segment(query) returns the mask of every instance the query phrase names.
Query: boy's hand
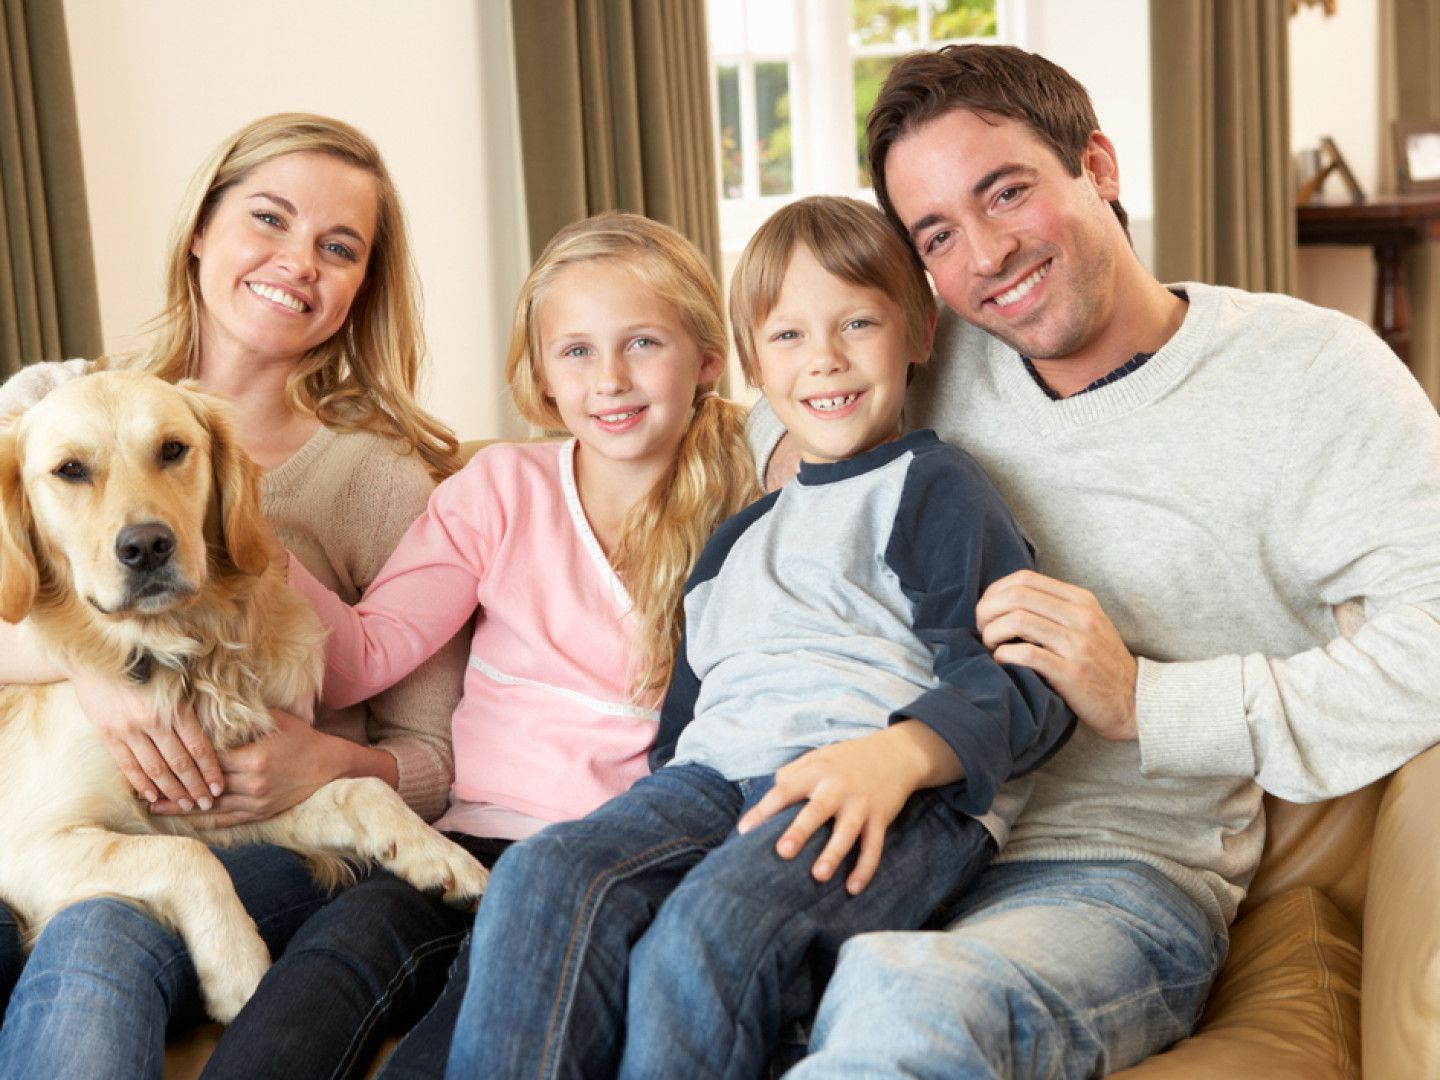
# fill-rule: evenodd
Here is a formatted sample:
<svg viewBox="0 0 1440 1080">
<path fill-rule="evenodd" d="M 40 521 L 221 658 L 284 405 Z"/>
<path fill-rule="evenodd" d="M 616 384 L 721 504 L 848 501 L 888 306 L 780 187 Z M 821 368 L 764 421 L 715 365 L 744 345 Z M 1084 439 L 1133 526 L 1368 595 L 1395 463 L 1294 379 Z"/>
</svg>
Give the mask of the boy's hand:
<svg viewBox="0 0 1440 1080">
<path fill-rule="evenodd" d="M 781 858 L 792 859 L 824 822 L 834 819 L 833 833 L 814 864 L 812 874 L 819 881 L 828 881 L 859 839 L 860 849 L 856 865 L 845 882 L 848 893 L 858 895 L 872 880 L 883 850 L 885 831 L 915 791 L 961 779 L 964 770 L 947 744 L 925 724 L 907 719 L 875 733 L 812 750 L 777 771 L 773 788 L 737 823 L 738 832 L 745 833 L 792 804 L 809 800 L 778 840 L 776 849 Z"/>
</svg>

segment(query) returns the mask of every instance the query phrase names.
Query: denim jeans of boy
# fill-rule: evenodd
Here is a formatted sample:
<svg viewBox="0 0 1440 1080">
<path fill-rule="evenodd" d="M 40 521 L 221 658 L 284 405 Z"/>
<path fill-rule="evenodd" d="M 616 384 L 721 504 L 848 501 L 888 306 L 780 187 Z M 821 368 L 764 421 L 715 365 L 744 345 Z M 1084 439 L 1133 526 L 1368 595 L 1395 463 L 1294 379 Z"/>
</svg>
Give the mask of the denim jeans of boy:
<svg viewBox="0 0 1440 1080">
<path fill-rule="evenodd" d="M 942 932 L 869 934 L 847 942 L 820 1007 L 811 1038 L 811 1055 L 786 1075 L 787 1080 L 850 1080 L 873 1077 L 952 1078 L 1089 1078 L 1130 1066 L 1190 1033 L 1226 952 L 1226 936 L 1215 931 L 1197 904 L 1155 869 L 1137 862 L 1029 862 L 991 865 L 960 903 L 958 917 Z"/>
<path fill-rule="evenodd" d="M 704 766 L 673 766 L 662 769 L 580 821 L 554 825 L 507 852 L 496 867 L 473 930 L 468 985 L 452 1042 L 448 1074 L 455 1077 L 742 1077 L 762 1073 L 782 1023 L 810 1007 L 805 984 L 821 984 L 843 940 L 868 930 L 919 926 L 987 863 L 995 847 L 985 829 L 929 791 L 913 797 L 887 832 L 884 856 L 874 881 L 857 897 L 843 886 L 854 855 L 826 884 L 815 881 L 810 870 L 831 831 L 825 826 L 792 861 L 779 858 L 773 846 L 800 808 L 796 806 L 741 837 L 733 826 L 769 788 L 770 778 L 732 783 Z"/>
</svg>

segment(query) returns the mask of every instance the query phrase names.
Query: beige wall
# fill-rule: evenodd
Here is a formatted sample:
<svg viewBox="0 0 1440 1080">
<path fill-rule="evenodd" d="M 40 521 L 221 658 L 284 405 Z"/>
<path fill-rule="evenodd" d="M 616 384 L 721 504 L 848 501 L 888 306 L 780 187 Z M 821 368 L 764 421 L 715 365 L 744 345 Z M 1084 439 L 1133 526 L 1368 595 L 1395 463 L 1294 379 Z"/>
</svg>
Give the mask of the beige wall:
<svg viewBox="0 0 1440 1080">
<path fill-rule="evenodd" d="M 387 159 L 408 213 L 424 291 L 431 370 L 425 390 L 426 405 L 464 436 L 492 437 L 524 430 L 512 419 L 500 376 L 511 305 L 526 266 L 507 3 L 496 0 L 252 0 L 244 5 L 214 0 L 65 0 L 107 350 L 120 351 L 137 343 L 143 323 L 158 310 L 164 245 L 173 212 L 193 170 L 219 139 L 258 115 L 292 109 L 322 112 L 350 121 L 375 139 Z"/>
<path fill-rule="evenodd" d="M 1377 193 L 1380 161 L 1379 0 L 1344 0 L 1328 18 L 1320 8 L 1306 6 L 1289 21 L 1292 148 L 1318 147 L 1320 136 L 1332 136 L 1366 194 Z M 1302 246 L 1298 251 L 1295 291 L 1302 299 L 1344 311 L 1367 322 L 1371 320 L 1374 288 L 1374 261 L 1369 247 Z M 1326 196 L 1337 200 L 1348 197 L 1339 178 L 1331 177 L 1325 187 Z"/>
</svg>

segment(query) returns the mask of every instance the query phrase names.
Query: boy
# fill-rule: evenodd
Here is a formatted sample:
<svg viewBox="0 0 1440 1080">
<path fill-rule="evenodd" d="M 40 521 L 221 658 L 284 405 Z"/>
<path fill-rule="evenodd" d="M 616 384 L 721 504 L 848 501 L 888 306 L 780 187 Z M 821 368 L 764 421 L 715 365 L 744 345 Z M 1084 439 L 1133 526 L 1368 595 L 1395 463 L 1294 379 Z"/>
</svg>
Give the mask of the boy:
<svg viewBox="0 0 1440 1080">
<path fill-rule="evenodd" d="M 452 1073 L 514 1075 L 522 1068 L 620 1076 L 756 1076 L 765 1066 L 782 1022 L 805 1012 L 811 1000 L 805 975 L 823 972 L 845 938 L 869 930 L 920 926 L 989 862 L 1023 798 L 1000 784 L 1041 764 L 1072 730 L 1072 714 L 1035 673 L 994 664 L 975 631 L 975 601 L 989 582 L 1031 564 L 1029 548 L 995 490 L 972 460 L 925 431 L 897 439 L 907 375 L 929 352 L 936 307 L 921 271 L 877 210 L 852 200 L 814 197 L 785 207 L 760 229 L 742 256 L 732 286 L 732 318 L 742 365 L 800 444 L 804 464 L 797 480 L 723 524 L 702 554 L 687 587 L 685 632 L 652 757 L 656 772 L 582 821 L 550 827 L 499 862 L 475 928 L 474 950 L 491 961 L 490 976 L 471 980 L 450 1062 Z"/>
</svg>

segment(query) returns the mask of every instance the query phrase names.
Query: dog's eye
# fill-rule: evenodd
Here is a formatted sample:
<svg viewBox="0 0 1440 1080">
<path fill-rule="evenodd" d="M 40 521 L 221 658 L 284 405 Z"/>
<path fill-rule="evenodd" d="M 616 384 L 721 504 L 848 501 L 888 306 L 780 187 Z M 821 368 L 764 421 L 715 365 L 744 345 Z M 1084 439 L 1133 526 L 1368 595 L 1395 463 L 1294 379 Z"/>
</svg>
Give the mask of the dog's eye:
<svg viewBox="0 0 1440 1080">
<path fill-rule="evenodd" d="M 64 462 L 52 471 L 54 475 L 68 482 L 75 483 L 86 482 L 91 478 L 88 468 L 77 460 L 72 459 Z"/>
<path fill-rule="evenodd" d="M 160 449 L 160 457 L 162 462 L 168 464 L 177 462 L 185 456 L 189 449 L 187 445 L 177 440 L 167 440 Z"/>
</svg>

